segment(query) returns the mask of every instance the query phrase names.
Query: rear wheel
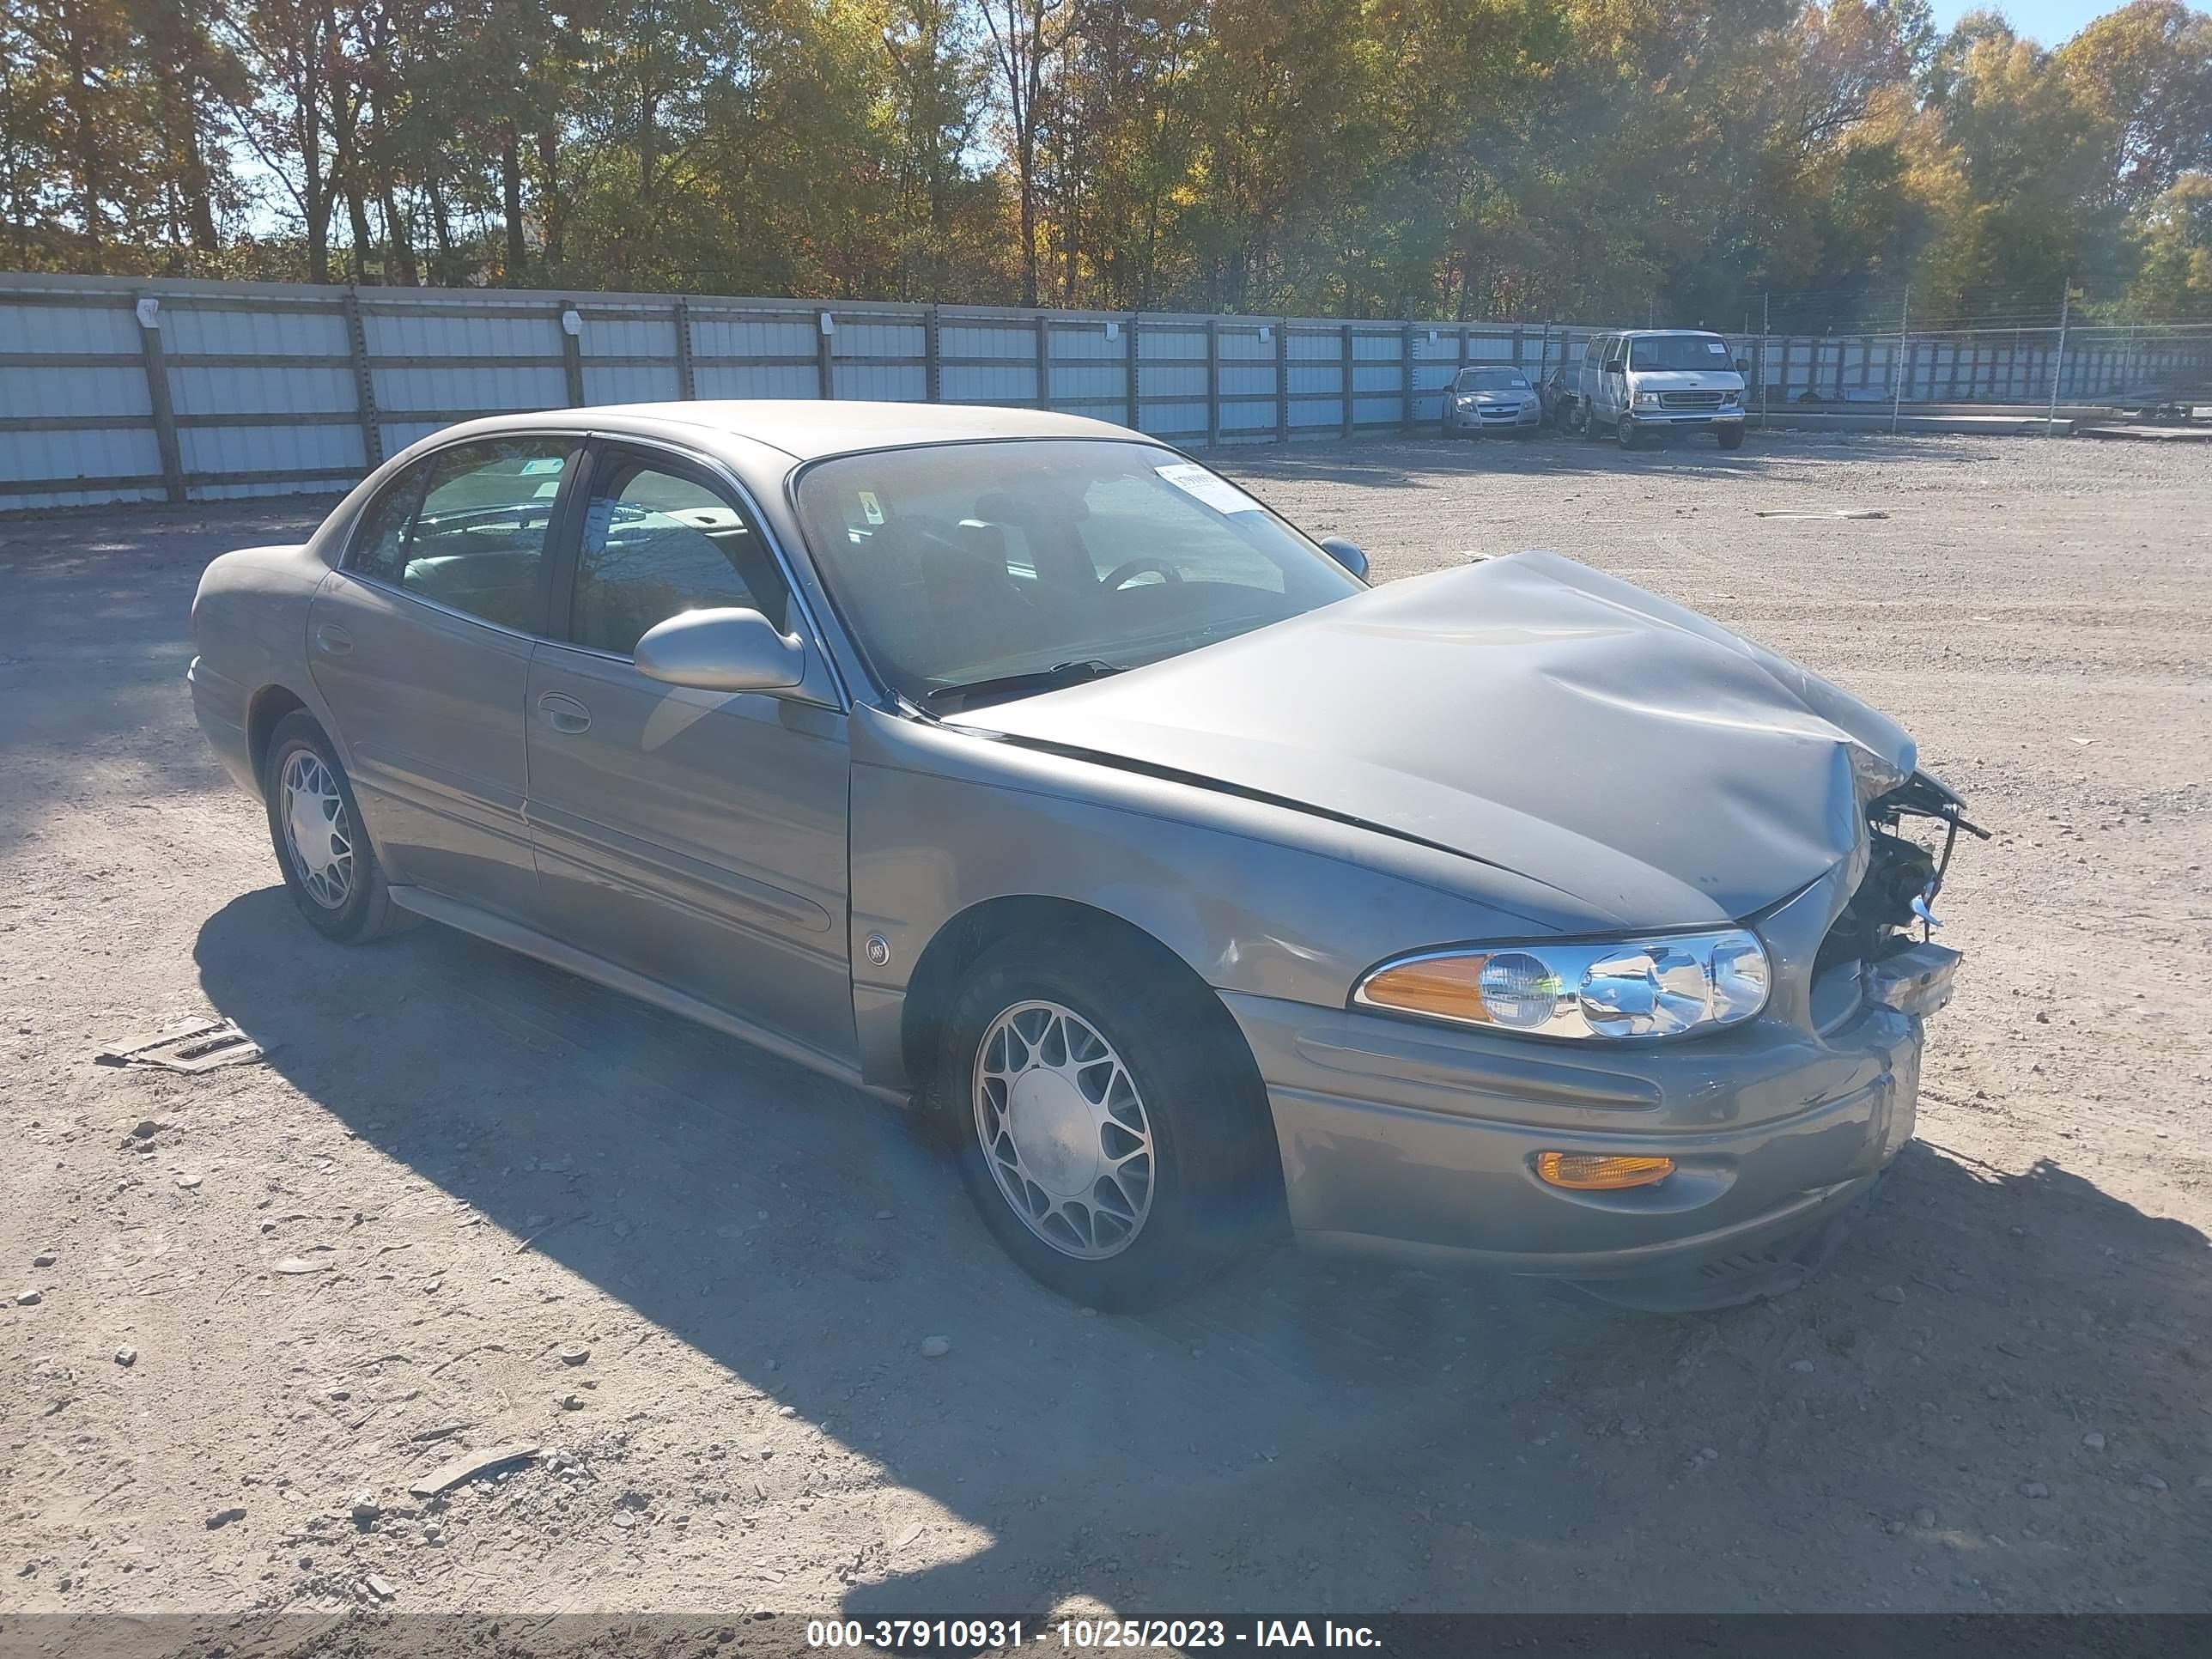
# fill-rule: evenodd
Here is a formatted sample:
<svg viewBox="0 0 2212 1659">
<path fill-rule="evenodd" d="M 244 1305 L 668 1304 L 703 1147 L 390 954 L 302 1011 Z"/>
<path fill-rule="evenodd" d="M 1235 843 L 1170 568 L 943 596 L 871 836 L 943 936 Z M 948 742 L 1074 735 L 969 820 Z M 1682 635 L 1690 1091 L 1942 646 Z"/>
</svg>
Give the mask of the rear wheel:
<svg viewBox="0 0 2212 1659">
<path fill-rule="evenodd" d="M 392 902 L 387 884 L 362 827 L 361 815 L 349 781 L 326 735 L 309 714 L 296 711 L 280 720 L 273 731 L 262 770 L 271 838 L 288 890 L 301 913 L 318 931 L 340 942 L 360 943 L 399 929 L 413 919 Z"/>
<path fill-rule="evenodd" d="M 1110 1310 L 1140 1308 L 1173 1297 L 1275 1234 L 1279 1212 L 1279 1168 L 1263 1087 L 1225 1012 L 1170 982 L 1133 951 L 1075 930 L 1040 939 L 1011 941 L 980 959 L 955 993 L 938 1058 L 933 1109 L 956 1154 L 963 1180 L 987 1227 L 1022 1267 L 1047 1286 L 1083 1304 Z"/>
</svg>

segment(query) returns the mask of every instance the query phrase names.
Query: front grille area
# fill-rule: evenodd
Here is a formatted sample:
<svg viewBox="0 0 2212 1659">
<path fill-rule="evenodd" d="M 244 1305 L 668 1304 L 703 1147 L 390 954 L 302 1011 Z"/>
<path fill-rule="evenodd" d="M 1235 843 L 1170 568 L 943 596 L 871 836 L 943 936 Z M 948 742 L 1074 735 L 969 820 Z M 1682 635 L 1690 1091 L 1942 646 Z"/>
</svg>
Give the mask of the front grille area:
<svg viewBox="0 0 2212 1659">
<path fill-rule="evenodd" d="M 1718 408 L 1725 394 L 1716 392 L 1668 392 L 1662 393 L 1662 405 L 1666 408 L 1687 410 Z"/>
</svg>

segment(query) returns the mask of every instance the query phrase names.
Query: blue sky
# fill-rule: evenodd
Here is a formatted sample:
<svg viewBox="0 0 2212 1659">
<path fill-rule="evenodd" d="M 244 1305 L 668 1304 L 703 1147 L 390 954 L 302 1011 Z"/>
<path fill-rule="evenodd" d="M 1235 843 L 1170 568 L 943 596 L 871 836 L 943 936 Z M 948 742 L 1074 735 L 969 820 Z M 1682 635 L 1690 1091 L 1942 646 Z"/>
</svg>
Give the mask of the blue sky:
<svg viewBox="0 0 2212 1659">
<path fill-rule="evenodd" d="M 2016 33 L 2033 38 L 2046 47 L 2054 47 L 2063 43 L 2094 18 L 2119 8 L 2120 0 L 2002 0 L 1991 7 L 1954 0 L 1936 0 L 1933 9 L 1937 26 L 1947 30 L 1968 11 L 1988 9 L 1999 10 L 2008 18 Z"/>
</svg>

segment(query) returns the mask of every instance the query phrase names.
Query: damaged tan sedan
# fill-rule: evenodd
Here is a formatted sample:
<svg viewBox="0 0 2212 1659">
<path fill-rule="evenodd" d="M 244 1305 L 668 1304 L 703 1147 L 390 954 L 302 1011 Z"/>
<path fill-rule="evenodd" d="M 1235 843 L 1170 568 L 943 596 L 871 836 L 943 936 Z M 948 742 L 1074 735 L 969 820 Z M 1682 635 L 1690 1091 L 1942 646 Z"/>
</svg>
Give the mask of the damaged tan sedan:
<svg viewBox="0 0 2212 1659">
<path fill-rule="evenodd" d="M 1371 589 L 1349 543 L 1316 544 L 1188 458 L 1115 427 L 1057 415 L 910 405 L 691 403 L 498 417 L 441 432 L 380 467 L 302 545 L 244 549 L 214 562 L 197 596 L 191 690 L 202 727 L 236 781 L 264 800 L 283 877 L 315 930 L 351 944 L 424 916 L 516 949 L 904 1103 L 951 1148 L 987 1225 L 1030 1273 L 1089 1305 L 1154 1300 L 1283 1232 L 1562 1277 L 1642 1306 L 1713 1306 L 1787 1288 L 1814 1267 L 1911 1132 L 1924 1018 L 1946 1000 L 1958 957 L 1928 938 L 1961 809 L 1890 720 L 1707 620 L 1569 560 L 1527 553 Z"/>
</svg>

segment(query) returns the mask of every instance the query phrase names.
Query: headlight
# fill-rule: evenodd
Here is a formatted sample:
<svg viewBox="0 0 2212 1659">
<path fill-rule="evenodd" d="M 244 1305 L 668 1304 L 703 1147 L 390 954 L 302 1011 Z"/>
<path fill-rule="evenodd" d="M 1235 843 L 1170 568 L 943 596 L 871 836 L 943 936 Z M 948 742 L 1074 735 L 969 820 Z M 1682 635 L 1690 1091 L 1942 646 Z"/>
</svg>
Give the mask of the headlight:
<svg viewBox="0 0 2212 1659">
<path fill-rule="evenodd" d="M 1633 401 L 1635 407 L 1656 407 L 1661 405 L 1661 394 L 1651 392 L 1639 392 L 1635 394 Z"/>
<path fill-rule="evenodd" d="M 1666 1036 L 1732 1025 L 1755 1016 L 1765 1005 L 1771 983 L 1768 961 L 1758 938 L 1744 929 L 1729 929 L 1708 933 L 1601 943 L 1514 945 L 1422 953 L 1385 963 L 1364 977 L 1353 992 L 1354 1005 L 1547 1037 L 1631 1039 Z"/>
<path fill-rule="evenodd" d="M 1475 407 L 1478 400 L 1473 396 L 1462 396 L 1456 398 L 1456 406 L 1462 409 L 1467 409 Z"/>
</svg>

